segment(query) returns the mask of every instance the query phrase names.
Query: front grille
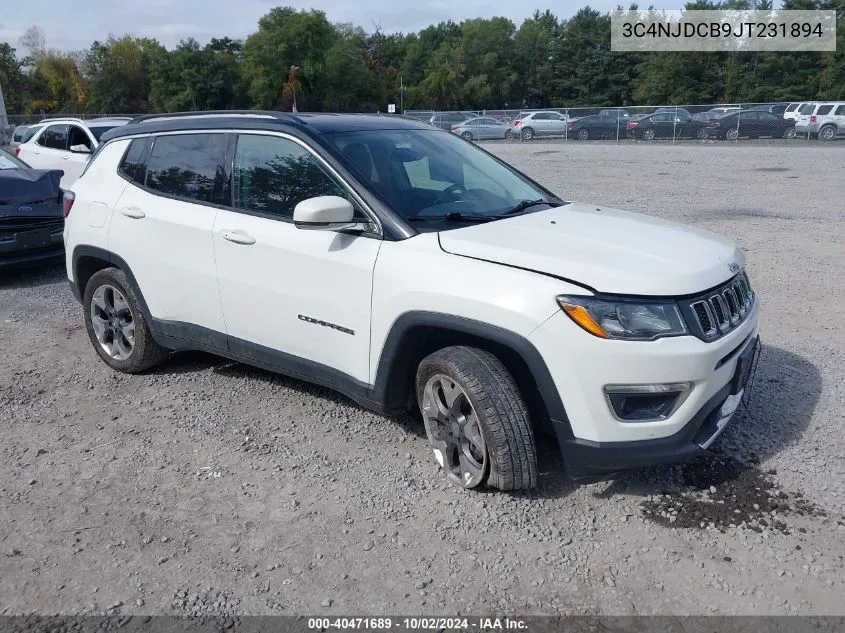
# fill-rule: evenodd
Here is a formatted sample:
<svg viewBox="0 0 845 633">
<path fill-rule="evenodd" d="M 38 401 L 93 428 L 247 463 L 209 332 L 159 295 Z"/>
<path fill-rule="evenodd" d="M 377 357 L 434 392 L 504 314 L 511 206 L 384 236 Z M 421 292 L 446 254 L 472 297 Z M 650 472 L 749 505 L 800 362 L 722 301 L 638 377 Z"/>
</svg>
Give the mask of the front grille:
<svg viewBox="0 0 845 633">
<path fill-rule="evenodd" d="M 687 317 L 694 334 L 707 341 L 714 340 L 731 331 L 741 324 L 750 312 L 754 302 L 754 294 L 752 290 L 746 273 L 742 271 L 728 282 L 702 296 L 691 299 L 681 303 L 682 310 Z"/>
</svg>

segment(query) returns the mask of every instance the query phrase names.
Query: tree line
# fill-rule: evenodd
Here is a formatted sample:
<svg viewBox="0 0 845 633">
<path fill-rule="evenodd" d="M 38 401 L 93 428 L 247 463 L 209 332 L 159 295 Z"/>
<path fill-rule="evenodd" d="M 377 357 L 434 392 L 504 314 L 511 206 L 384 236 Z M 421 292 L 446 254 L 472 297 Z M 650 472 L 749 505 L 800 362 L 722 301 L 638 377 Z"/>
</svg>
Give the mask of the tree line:
<svg viewBox="0 0 845 633">
<path fill-rule="evenodd" d="M 385 34 L 380 27 L 368 32 L 356 25 L 332 23 L 323 11 L 275 7 L 259 20 L 258 29 L 244 40 L 217 37 L 204 45 L 188 38 L 170 50 L 154 39 L 124 35 L 93 42 L 87 50 L 72 52 L 49 49 L 38 26 L 30 28 L 18 44 L 25 57 L 8 43 L 0 43 L 0 78 L 9 114 L 141 113 L 167 111 L 249 108 L 290 110 L 295 98 L 298 111 L 385 111 L 387 103 L 403 104 L 406 109 L 483 109 L 791 101 L 807 99 L 845 99 L 845 2 L 841 0 L 783 0 L 783 9 L 836 9 L 838 13 L 836 52 L 687 53 L 683 52 L 623 53 L 610 51 L 610 15 L 585 7 L 566 20 L 549 11 L 538 11 L 518 26 L 503 16 L 434 24 L 416 33 Z M 687 9 L 770 9 L 772 0 L 701 0 L 685 4 Z"/>
</svg>

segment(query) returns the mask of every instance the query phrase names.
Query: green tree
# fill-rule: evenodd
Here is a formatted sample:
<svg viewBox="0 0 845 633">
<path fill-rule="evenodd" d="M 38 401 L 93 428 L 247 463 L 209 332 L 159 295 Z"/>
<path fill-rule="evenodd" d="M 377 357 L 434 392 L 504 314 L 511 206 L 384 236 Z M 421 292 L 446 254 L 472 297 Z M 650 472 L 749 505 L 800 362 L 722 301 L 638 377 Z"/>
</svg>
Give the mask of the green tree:
<svg viewBox="0 0 845 633">
<path fill-rule="evenodd" d="M 150 75 L 150 66 L 153 59 L 165 55 L 166 51 L 158 42 L 152 39 L 125 36 L 118 38 L 111 36 L 103 43 L 95 41 L 87 52 L 82 65 L 82 73 L 89 90 L 88 109 L 100 113 L 143 113 L 149 111 Z"/>
<path fill-rule="evenodd" d="M 259 20 L 259 30 L 247 38 L 244 46 L 243 69 L 245 85 L 252 102 L 257 108 L 279 108 L 282 90 L 291 65 L 299 66 L 302 93 L 297 95 L 298 108 L 303 111 L 307 109 L 319 110 L 322 106 L 326 91 L 326 54 L 332 47 L 338 35 L 322 11 L 298 11 L 289 7 L 273 9 Z"/>
</svg>

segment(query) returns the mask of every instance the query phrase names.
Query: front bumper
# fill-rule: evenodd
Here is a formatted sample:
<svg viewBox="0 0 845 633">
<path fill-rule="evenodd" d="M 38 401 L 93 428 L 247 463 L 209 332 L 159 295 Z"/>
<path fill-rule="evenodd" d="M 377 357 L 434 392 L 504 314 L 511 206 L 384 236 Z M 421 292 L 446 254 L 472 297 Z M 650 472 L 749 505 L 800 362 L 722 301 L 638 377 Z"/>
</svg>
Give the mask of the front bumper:
<svg viewBox="0 0 845 633">
<path fill-rule="evenodd" d="M 756 299 L 745 320 L 718 340 L 705 342 L 693 336 L 682 336 L 647 342 L 599 339 L 584 332 L 562 312 L 553 316 L 532 332 L 529 338 L 545 362 L 564 408 L 564 414 L 552 420 L 569 472 L 600 473 L 653 464 L 684 460 L 705 449 L 735 412 L 739 394 L 736 385 L 737 368 L 743 355 L 759 349 L 757 330 L 759 303 Z M 604 394 L 605 385 L 639 385 L 680 383 L 692 383 L 690 395 L 666 418 L 650 421 L 623 421 L 615 416 Z"/>
<path fill-rule="evenodd" d="M 725 429 L 742 404 L 746 403 L 752 391 L 760 347 L 759 337 L 755 335 L 749 339 L 740 353 L 749 365 L 742 369 L 744 373 L 736 383 L 732 380 L 722 388 L 701 407 L 687 424 L 673 435 L 663 438 L 630 442 L 597 442 L 575 438 L 568 424 L 563 421 L 553 421 L 568 473 L 574 477 L 601 475 L 633 468 L 686 461 L 707 449 Z"/>
</svg>

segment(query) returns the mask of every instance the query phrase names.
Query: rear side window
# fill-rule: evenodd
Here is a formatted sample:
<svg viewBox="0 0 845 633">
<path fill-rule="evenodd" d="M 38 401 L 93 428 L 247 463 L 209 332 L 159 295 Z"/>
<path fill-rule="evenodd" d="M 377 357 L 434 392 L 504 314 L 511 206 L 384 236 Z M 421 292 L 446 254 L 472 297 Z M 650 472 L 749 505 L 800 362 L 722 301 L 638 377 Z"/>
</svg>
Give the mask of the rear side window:
<svg viewBox="0 0 845 633">
<path fill-rule="evenodd" d="M 786 112 L 790 112 L 796 109 L 798 104 L 797 104 L 792 103 L 788 105 L 785 110 Z"/>
<path fill-rule="evenodd" d="M 166 194 L 201 202 L 213 202 L 215 184 L 220 177 L 222 183 L 222 160 L 226 150 L 228 137 L 225 133 L 218 134 L 191 134 L 159 136 L 154 139 L 149 159 L 147 163 L 146 186 L 151 189 Z"/>
<path fill-rule="evenodd" d="M 833 105 L 823 105 L 819 107 L 816 113 L 816 114 L 821 115 L 826 115 L 830 113 L 833 108 Z"/>
<path fill-rule="evenodd" d="M 243 134 L 239 136 L 235 155 L 233 178 L 233 207 L 246 211 L 262 213 L 285 219 L 292 219 L 294 207 L 300 202 L 309 198 L 328 195 L 346 197 L 347 193 L 344 187 L 325 171 L 315 156 L 298 144 L 289 140 L 272 136 Z"/>
<path fill-rule="evenodd" d="M 22 131 L 22 134 L 20 142 L 23 143 L 27 142 L 41 129 L 41 126 L 31 127 L 26 129 Z"/>
<path fill-rule="evenodd" d="M 67 150 L 68 144 L 69 124 L 62 124 L 58 125 L 49 125 L 38 138 L 36 144 L 49 148 L 63 150 Z"/>
<path fill-rule="evenodd" d="M 147 138 L 137 138 L 132 140 L 119 166 L 119 173 L 128 180 L 140 183 L 144 183 L 146 172 L 143 160 L 147 142 Z"/>
</svg>

